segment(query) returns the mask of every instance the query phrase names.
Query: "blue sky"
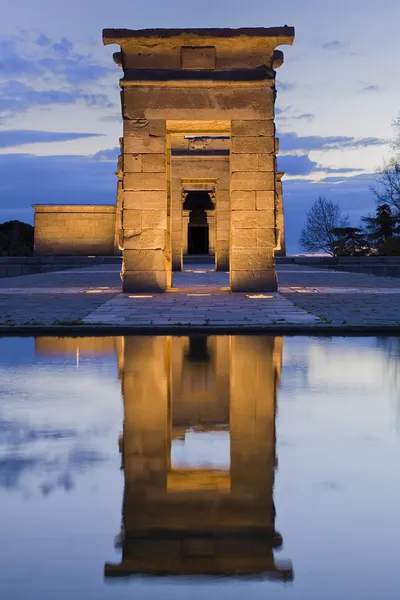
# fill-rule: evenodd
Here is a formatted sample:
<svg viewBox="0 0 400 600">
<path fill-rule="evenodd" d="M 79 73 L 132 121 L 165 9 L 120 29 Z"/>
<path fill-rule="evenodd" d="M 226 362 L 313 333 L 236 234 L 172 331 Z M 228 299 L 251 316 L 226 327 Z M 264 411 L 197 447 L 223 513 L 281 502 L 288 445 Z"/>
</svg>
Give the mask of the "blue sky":
<svg viewBox="0 0 400 600">
<path fill-rule="evenodd" d="M 121 73 L 112 60 L 113 47 L 103 47 L 101 37 L 102 28 L 279 26 L 286 24 L 297 27 L 294 47 L 283 47 L 285 64 L 278 72 L 277 126 L 281 141 L 280 168 L 286 171 L 284 187 L 288 245 L 290 251 L 296 251 L 299 232 L 309 206 L 321 194 L 337 200 L 357 226 L 360 216 L 374 210 L 374 200 L 369 190 L 376 177 L 376 171 L 390 155 L 389 143 L 393 136 L 392 121 L 400 114 L 400 95 L 398 25 L 400 18 L 400 3 L 394 0 L 322 0 L 248 0 L 244 3 L 237 0 L 149 0 L 145 2 L 98 0 L 14 0 L 3 7 L 0 34 L 0 221 L 16 218 L 32 223 L 32 203 L 113 203 L 115 199 L 115 151 L 121 131 L 118 79 Z"/>
</svg>

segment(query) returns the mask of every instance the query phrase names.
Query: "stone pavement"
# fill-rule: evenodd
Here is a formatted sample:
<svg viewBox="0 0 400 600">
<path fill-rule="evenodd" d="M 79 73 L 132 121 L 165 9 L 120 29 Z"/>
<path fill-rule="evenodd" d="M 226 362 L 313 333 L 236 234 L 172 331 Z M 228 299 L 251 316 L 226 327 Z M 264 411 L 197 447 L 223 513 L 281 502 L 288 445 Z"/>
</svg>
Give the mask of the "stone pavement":
<svg viewBox="0 0 400 600">
<path fill-rule="evenodd" d="M 400 279 L 380 278 L 362 274 L 339 272 L 292 265 L 278 265 L 279 293 L 253 294 L 229 293 L 229 274 L 211 272 L 209 266 L 190 266 L 186 272 L 174 274 L 173 289 L 165 294 L 122 294 L 119 265 L 99 265 L 79 269 L 4 279 L 0 280 L 0 333 L 25 332 L 44 329 L 58 333 L 70 332 L 74 335 L 88 331 L 101 333 L 113 329 L 155 332 L 159 331 L 210 330 L 223 332 L 237 329 L 244 332 L 262 330 L 281 330 L 288 333 L 359 332 L 380 331 L 400 333 Z"/>
</svg>

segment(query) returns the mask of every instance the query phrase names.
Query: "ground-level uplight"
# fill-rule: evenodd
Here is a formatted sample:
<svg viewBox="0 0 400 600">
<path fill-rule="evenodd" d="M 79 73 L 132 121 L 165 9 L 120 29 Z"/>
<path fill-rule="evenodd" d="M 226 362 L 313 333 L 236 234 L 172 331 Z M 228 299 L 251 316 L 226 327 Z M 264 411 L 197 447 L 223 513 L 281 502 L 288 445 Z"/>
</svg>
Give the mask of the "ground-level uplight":
<svg viewBox="0 0 400 600">
<path fill-rule="evenodd" d="M 250 299 L 273 299 L 274 297 L 275 296 L 260 294 L 246 294 L 246 297 Z"/>
<path fill-rule="evenodd" d="M 134 299 L 149 298 L 153 298 L 153 296 L 151 295 L 130 295 L 127 297 Z"/>
</svg>

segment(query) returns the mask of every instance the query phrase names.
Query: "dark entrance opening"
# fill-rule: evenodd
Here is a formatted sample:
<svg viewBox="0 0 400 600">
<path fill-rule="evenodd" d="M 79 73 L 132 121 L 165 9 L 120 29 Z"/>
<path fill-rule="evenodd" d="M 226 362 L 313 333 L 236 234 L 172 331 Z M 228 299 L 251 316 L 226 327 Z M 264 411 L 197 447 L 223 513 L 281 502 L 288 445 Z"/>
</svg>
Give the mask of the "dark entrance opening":
<svg viewBox="0 0 400 600">
<path fill-rule="evenodd" d="M 188 234 L 188 254 L 200 254 L 205 255 L 209 254 L 209 226 L 207 222 L 207 216 L 206 211 L 192 210 L 189 217 Z"/>
<path fill-rule="evenodd" d="M 188 255 L 209 255 L 209 226 L 207 220 L 207 210 L 213 210 L 214 206 L 207 191 L 193 191 L 188 193 L 183 206 L 183 210 L 189 210 L 188 239 Z"/>
</svg>

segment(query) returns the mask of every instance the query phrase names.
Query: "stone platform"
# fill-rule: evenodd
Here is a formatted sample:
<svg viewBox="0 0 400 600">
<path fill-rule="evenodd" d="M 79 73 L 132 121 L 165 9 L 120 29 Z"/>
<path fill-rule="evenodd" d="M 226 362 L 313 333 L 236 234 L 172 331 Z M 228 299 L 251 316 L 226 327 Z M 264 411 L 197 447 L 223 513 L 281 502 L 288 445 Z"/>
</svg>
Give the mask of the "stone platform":
<svg viewBox="0 0 400 600">
<path fill-rule="evenodd" d="M 189 266 L 187 270 L 174 274 L 173 289 L 166 294 L 122 294 L 119 265 L 104 264 L 96 266 L 28 276 L 8 278 L 0 281 L 0 334 L 33 334 L 43 331 L 57 335 L 74 335 L 139 332 L 157 333 L 202 332 L 281 332 L 289 334 L 332 334 L 371 333 L 400 334 L 400 279 L 376 277 L 370 275 L 322 270 L 295 265 L 278 265 L 279 293 L 263 294 L 230 293 L 229 288 L 229 274 L 210 271 L 210 265 Z"/>
</svg>

